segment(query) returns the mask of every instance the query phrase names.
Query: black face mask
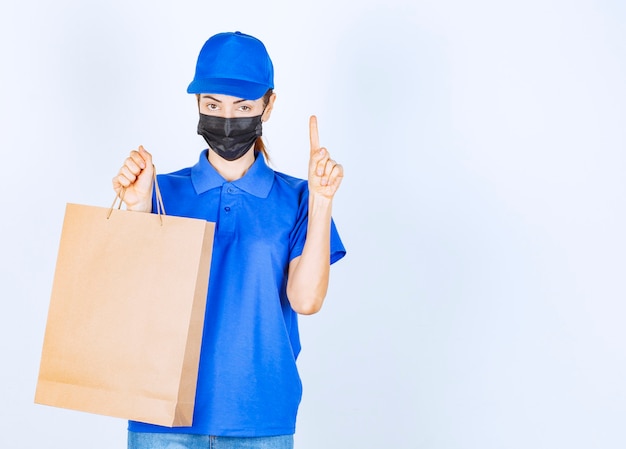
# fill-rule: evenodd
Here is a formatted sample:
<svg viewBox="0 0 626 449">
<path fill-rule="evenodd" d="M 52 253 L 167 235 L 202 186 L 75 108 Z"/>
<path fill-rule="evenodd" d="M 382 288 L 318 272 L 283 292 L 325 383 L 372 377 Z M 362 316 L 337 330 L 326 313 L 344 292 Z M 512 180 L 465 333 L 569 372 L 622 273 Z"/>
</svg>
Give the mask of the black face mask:
<svg viewBox="0 0 626 449">
<path fill-rule="evenodd" d="M 262 135 L 262 115 L 251 117 L 225 118 L 207 115 L 200 113 L 198 128 L 198 134 L 204 137 L 210 148 L 214 151 L 221 157 L 229 161 L 233 161 L 242 157 L 252 146 L 257 138 Z"/>
</svg>

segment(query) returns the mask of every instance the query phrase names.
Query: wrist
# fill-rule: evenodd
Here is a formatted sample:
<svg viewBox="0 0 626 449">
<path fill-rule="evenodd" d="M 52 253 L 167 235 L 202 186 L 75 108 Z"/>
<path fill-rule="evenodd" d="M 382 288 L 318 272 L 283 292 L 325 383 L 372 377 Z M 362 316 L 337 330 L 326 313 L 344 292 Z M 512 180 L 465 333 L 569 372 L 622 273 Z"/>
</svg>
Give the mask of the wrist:
<svg viewBox="0 0 626 449">
<path fill-rule="evenodd" d="M 323 212 L 328 211 L 329 213 L 332 209 L 332 197 L 328 197 L 324 195 L 315 193 L 310 191 L 309 198 L 309 211 L 318 211 Z"/>
<path fill-rule="evenodd" d="M 148 213 L 152 211 L 152 204 L 151 202 L 149 203 L 144 203 L 126 204 L 126 209 L 129 211 L 143 212 L 147 212 Z"/>
<path fill-rule="evenodd" d="M 308 230 L 309 234 L 307 240 L 312 236 L 311 232 L 315 233 L 320 232 L 324 235 L 328 233 L 328 229 L 331 221 L 332 211 L 332 198 L 324 197 L 326 196 L 312 194 L 309 198 L 308 223 Z"/>
</svg>

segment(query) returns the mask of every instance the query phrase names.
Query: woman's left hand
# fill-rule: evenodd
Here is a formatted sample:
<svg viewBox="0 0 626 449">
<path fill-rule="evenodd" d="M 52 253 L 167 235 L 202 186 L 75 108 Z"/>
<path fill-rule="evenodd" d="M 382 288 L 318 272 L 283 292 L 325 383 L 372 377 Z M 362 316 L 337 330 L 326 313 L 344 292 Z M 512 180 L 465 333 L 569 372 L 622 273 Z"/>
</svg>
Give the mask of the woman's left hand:
<svg viewBox="0 0 626 449">
<path fill-rule="evenodd" d="M 310 157 L 308 173 L 309 202 L 308 209 L 308 223 L 305 243 L 301 254 L 290 261 L 286 289 L 290 304 L 294 311 L 301 314 L 312 314 L 320 310 L 327 292 L 329 279 L 330 263 L 330 248 L 333 198 L 343 179 L 343 167 L 331 159 L 326 148 L 320 147 L 319 142 L 317 120 L 315 116 L 311 116 L 309 121 L 310 137 Z"/>
<path fill-rule="evenodd" d="M 343 178 L 343 167 L 331 158 L 327 148 L 320 147 L 317 120 L 315 116 L 311 116 L 309 124 L 310 136 L 310 157 L 308 175 L 308 182 L 309 190 L 311 195 L 319 195 L 329 199 L 333 198 L 340 185 Z"/>
</svg>

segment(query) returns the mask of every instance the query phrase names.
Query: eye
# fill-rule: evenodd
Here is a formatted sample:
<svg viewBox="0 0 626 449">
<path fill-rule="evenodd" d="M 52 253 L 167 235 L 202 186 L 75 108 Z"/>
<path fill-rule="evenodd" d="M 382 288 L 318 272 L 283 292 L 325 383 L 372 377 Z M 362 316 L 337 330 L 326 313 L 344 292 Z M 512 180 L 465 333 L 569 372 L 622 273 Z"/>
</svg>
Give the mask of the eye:
<svg viewBox="0 0 626 449">
<path fill-rule="evenodd" d="M 207 103 L 206 106 L 207 109 L 211 111 L 215 111 L 219 109 L 219 106 L 215 103 Z"/>
<path fill-rule="evenodd" d="M 246 105 L 242 105 L 238 108 L 243 112 L 248 112 L 252 110 L 252 108 L 250 106 Z"/>
</svg>

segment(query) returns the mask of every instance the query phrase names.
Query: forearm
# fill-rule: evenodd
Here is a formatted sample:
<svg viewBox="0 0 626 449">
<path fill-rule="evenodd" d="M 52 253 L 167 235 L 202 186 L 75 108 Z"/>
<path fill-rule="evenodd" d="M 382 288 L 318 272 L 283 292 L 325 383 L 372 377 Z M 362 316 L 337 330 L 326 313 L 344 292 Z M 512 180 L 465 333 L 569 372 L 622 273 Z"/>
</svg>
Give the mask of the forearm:
<svg viewBox="0 0 626 449">
<path fill-rule="evenodd" d="M 289 274 L 287 286 L 287 295 L 293 309 L 300 314 L 312 314 L 318 312 L 321 308 L 328 289 L 330 268 L 330 233 L 332 209 L 332 199 L 321 196 L 310 195 L 309 206 L 307 235 L 302 254 L 291 262 L 289 269 Z"/>
</svg>

